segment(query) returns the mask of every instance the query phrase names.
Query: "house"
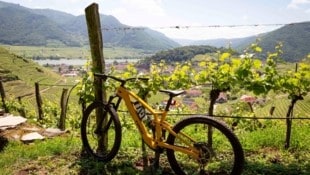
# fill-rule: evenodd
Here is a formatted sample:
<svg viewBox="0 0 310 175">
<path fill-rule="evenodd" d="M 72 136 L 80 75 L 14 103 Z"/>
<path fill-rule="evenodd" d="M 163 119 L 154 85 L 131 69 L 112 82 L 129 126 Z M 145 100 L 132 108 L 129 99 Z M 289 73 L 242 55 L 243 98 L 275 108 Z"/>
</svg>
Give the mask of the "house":
<svg viewBox="0 0 310 175">
<path fill-rule="evenodd" d="M 202 90 L 198 89 L 191 89 L 186 91 L 186 96 L 189 97 L 198 97 L 202 95 L 203 94 Z"/>
<path fill-rule="evenodd" d="M 227 94 L 225 92 L 221 92 L 219 95 L 219 96 L 216 101 L 216 103 L 221 103 L 219 104 L 223 103 L 226 103 L 227 101 Z"/>
</svg>

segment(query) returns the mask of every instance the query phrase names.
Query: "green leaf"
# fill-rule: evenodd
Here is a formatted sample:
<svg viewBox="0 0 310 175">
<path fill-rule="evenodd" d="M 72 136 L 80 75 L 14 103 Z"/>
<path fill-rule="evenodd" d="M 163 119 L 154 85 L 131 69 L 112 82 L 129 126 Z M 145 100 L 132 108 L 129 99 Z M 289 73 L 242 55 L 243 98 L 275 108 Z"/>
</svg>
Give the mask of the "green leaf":
<svg viewBox="0 0 310 175">
<path fill-rule="evenodd" d="M 260 60 L 256 59 L 253 61 L 253 67 L 257 69 L 261 67 L 262 63 Z"/>
<path fill-rule="evenodd" d="M 220 61 L 223 61 L 231 56 L 231 54 L 226 52 L 226 53 L 221 54 L 220 59 Z"/>
<path fill-rule="evenodd" d="M 255 51 L 259 53 L 262 52 L 262 48 L 257 46 L 256 48 L 255 46 Z"/>
</svg>

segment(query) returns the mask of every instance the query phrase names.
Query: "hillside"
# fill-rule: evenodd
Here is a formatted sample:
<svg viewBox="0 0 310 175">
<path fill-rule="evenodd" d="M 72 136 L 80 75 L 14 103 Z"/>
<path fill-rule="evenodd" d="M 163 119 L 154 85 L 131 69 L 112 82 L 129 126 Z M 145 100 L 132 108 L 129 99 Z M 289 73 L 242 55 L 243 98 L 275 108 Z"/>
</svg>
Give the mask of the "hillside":
<svg viewBox="0 0 310 175">
<path fill-rule="evenodd" d="M 4 44 L 19 45 L 39 45 L 60 44 L 70 46 L 80 46 L 88 44 L 88 37 L 85 17 L 84 15 L 76 16 L 55 10 L 47 9 L 29 9 L 16 4 L 6 3 L 0 1 L 0 43 Z M 115 30 L 119 28 L 128 28 L 129 26 L 122 24 L 114 17 L 101 14 L 101 27 L 109 30 L 103 30 L 104 47 L 112 47 L 116 46 L 133 48 L 154 51 L 172 48 L 180 45 L 160 33 L 149 29 L 137 30 Z"/>
<path fill-rule="evenodd" d="M 131 47 L 136 49 L 151 50 L 156 51 L 160 50 L 174 48 L 180 45 L 168 38 L 163 34 L 150 29 L 136 30 L 125 30 L 125 28 L 130 28 L 130 26 L 125 25 L 121 23 L 114 17 L 110 15 L 102 15 L 101 13 L 100 18 L 103 30 L 102 29 L 104 44 L 105 46 L 112 47 L 118 46 L 123 47 Z M 83 36 L 87 36 L 87 30 L 85 17 L 83 14 L 72 19 L 64 25 L 66 29 L 73 33 L 77 33 Z"/>
<path fill-rule="evenodd" d="M 61 28 L 56 24 L 54 22 L 43 16 L 30 13 L 27 9 L 20 8 L 13 6 L 8 7 L 4 7 L 0 9 L 0 42 L 5 44 L 20 45 L 47 45 L 49 41 L 56 40 L 67 45 L 71 46 L 75 46 L 79 45 L 79 42 L 71 36 L 65 32 L 65 30 Z"/>
<path fill-rule="evenodd" d="M 303 23 L 299 23 L 295 24 L 287 25 L 277 30 L 268 33 L 261 38 L 260 44 L 263 49 L 265 53 L 268 52 L 273 51 L 275 46 L 276 46 L 277 42 L 282 42 L 283 44 L 283 52 L 284 50 L 283 58 L 284 60 L 294 62 L 302 59 L 306 57 L 306 55 L 310 53 L 310 22 L 305 22 Z"/>
<path fill-rule="evenodd" d="M 200 45 L 202 46 L 189 46 L 179 47 L 177 48 L 164 51 L 158 52 L 154 55 L 146 59 L 146 62 L 155 61 L 165 60 L 167 62 L 180 62 L 189 60 L 195 57 L 196 55 L 201 54 L 211 53 L 215 53 L 220 50 L 219 48 L 208 46 Z"/>
<path fill-rule="evenodd" d="M 4 83 L 6 94 L 9 98 L 26 95 L 30 93 L 34 93 L 34 84 L 35 82 L 55 84 L 56 83 L 63 79 L 61 76 L 55 73 L 50 70 L 45 68 L 30 60 L 21 57 L 16 55 L 9 52 L 5 48 L 0 47 L 0 78 Z"/>
<path fill-rule="evenodd" d="M 231 47 L 236 49 L 241 48 L 243 48 L 248 45 L 254 42 L 256 42 L 255 41 L 257 37 L 255 36 L 249 36 L 251 37 L 239 38 L 224 38 L 205 40 L 175 40 L 178 42 L 182 45 L 186 46 L 187 45 L 208 45 L 216 47 L 226 47 L 231 46 Z"/>
<path fill-rule="evenodd" d="M 180 43 L 184 43 L 186 45 L 208 45 L 218 47 L 226 47 L 230 45 L 233 48 L 238 51 L 241 51 L 247 48 L 250 44 L 255 42 L 256 39 L 260 39 L 259 45 L 263 48 L 264 55 L 269 52 L 273 52 L 275 47 L 278 42 L 283 42 L 283 52 L 284 50 L 283 58 L 285 61 L 294 62 L 298 61 L 304 58 L 308 54 L 310 53 L 310 47 L 309 49 L 310 41 L 310 22 L 305 22 L 303 23 L 296 23 L 284 26 L 276 30 L 256 36 L 252 36 L 243 38 L 219 39 L 206 40 L 190 41 L 185 41 L 179 40 Z"/>
</svg>

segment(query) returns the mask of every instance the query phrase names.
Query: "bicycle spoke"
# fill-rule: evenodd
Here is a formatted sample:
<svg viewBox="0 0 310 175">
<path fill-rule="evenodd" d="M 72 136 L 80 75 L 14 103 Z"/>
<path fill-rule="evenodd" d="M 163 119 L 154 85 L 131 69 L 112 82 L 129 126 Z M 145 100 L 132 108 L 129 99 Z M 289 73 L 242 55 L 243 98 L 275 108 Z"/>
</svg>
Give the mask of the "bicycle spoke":
<svg viewBox="0 0 310 175">
<path fill-rule="evenodd" d="M 103 161 L 107 161 L 113 158 L 116 154 L 119 148 L 121 140 L 121 130 L 119 121 L 117 116 L 112 112 L 106 111 L 104 106 L 100 103 L 95 103 L 86 109 L 85 116 L 83 116 L 81 132 L 82 136 L 82 140 L 86 151 L 98 159 Z M 104 117 L 98 119 L 97 116 L 99 110 Z"/>
<path fill-rule="evenodd" d="M 172 136 L 168 137 L 168 143 L 176 146 L 190 149 L 194 148 L 195 150 L 199 152 L 199 158 L 195 158 L 181 151 L 169 150 L 167 152 L 168 159 L 170 163 L 172 168 L 176 171 L 177 174 L 192 174 L 190 175 L 199 174 L 231 174 L 236 164 L 236 156 L 242 156 L 239 161 L 242 165 L 243 161 L 243 152 L 239 155 L 237 154 L 240 152 L 239 145 L 235 146 L 235 142 L 230 140 L 224 132 L 228 132 L 230 132 L 226 127 L 224 131 L 217 128 L 213 127 L 213 123 L 208 120 L 201 118 L 194 120 L 185 120 L 185 122 L 179 124 L 176 128 L 176 133 L 183 133 L 176 137 Z M 185 142 L 183 141 L 188 137 L 184 137 L 184 135 L 190 136 L 191 140 Z M 212 134 L 208 133 L 208 129 L 210 126 L 212 124 L 212 130 Z M 187 144 L 192 140 L 196 141 L 190 145 Z M 235 152 L 234 146 L 239 148 Z"/>
</svg>

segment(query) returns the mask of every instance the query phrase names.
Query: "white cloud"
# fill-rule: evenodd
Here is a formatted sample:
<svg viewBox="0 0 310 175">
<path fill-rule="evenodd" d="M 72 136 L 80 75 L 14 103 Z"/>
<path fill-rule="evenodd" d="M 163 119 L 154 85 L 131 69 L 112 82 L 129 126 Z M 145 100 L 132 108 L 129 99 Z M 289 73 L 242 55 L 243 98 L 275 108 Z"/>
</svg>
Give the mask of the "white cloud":
<svg viewBox="0 0 310 175">
<path fill-rule="evenodd" d="M 196 27 L 182 28 L 178 29 L 174 28 L 156 29 L 159 31 L 165 33 L 168 37 L 173 38 L 182 39 L 186 39 L 203 40 L 207 39 L 228 38 L 240 38 L 250 36 L 254 36 L 260 34 L 277 29 L 279 26 L 255 26 L 233 27 L 212 27 L 204 26 L 206 27 L 201 26 L 203 27 Z"/>
<path fill-rule="evenodd" d="M 163 9 L 161 6 L 161 1 L 159 0 L 122 0 L 122 3 L 128 8 L 134 9 L 144 13 L 149 14 L 156 16 L 164 16 L 165 14 Z M 137 12 L 136 10 L 135 12 Z"/>
<path fill-rule="evenodd" d="M 109 11 L 107 13 L 112 15 L 116 17 L 121 16 L 122 16 L 126 15 L 127 11 L 126 8 L 118 7 L 120 8 L 116 8 Z"/>
<path fill-rule="evenodd" d="M 249 19 L 248 15 L 243 15 L 242 18 L 242 20 L 247 21 Z"/>
<path fill-rule="evenodd" d="M 303 5 L 308 4 L 310 4 L 310 0 L 292 0 L 288 5 L 287 7 L 290 8 L 296 9 Z"/>
<path fill-rule="evenodd" d="M 106 13 L 115 16 L 118 20 L 119 18 L 120 22 L 131 26 L 151 26 L 155 24 L 157 24 L 169 18 L 162 7 L 162 5 L 163 5 L 161 0 L 120 0 L 120 3 L 117 8 L 109 9 L 110 10 Z"/>
</svg>

